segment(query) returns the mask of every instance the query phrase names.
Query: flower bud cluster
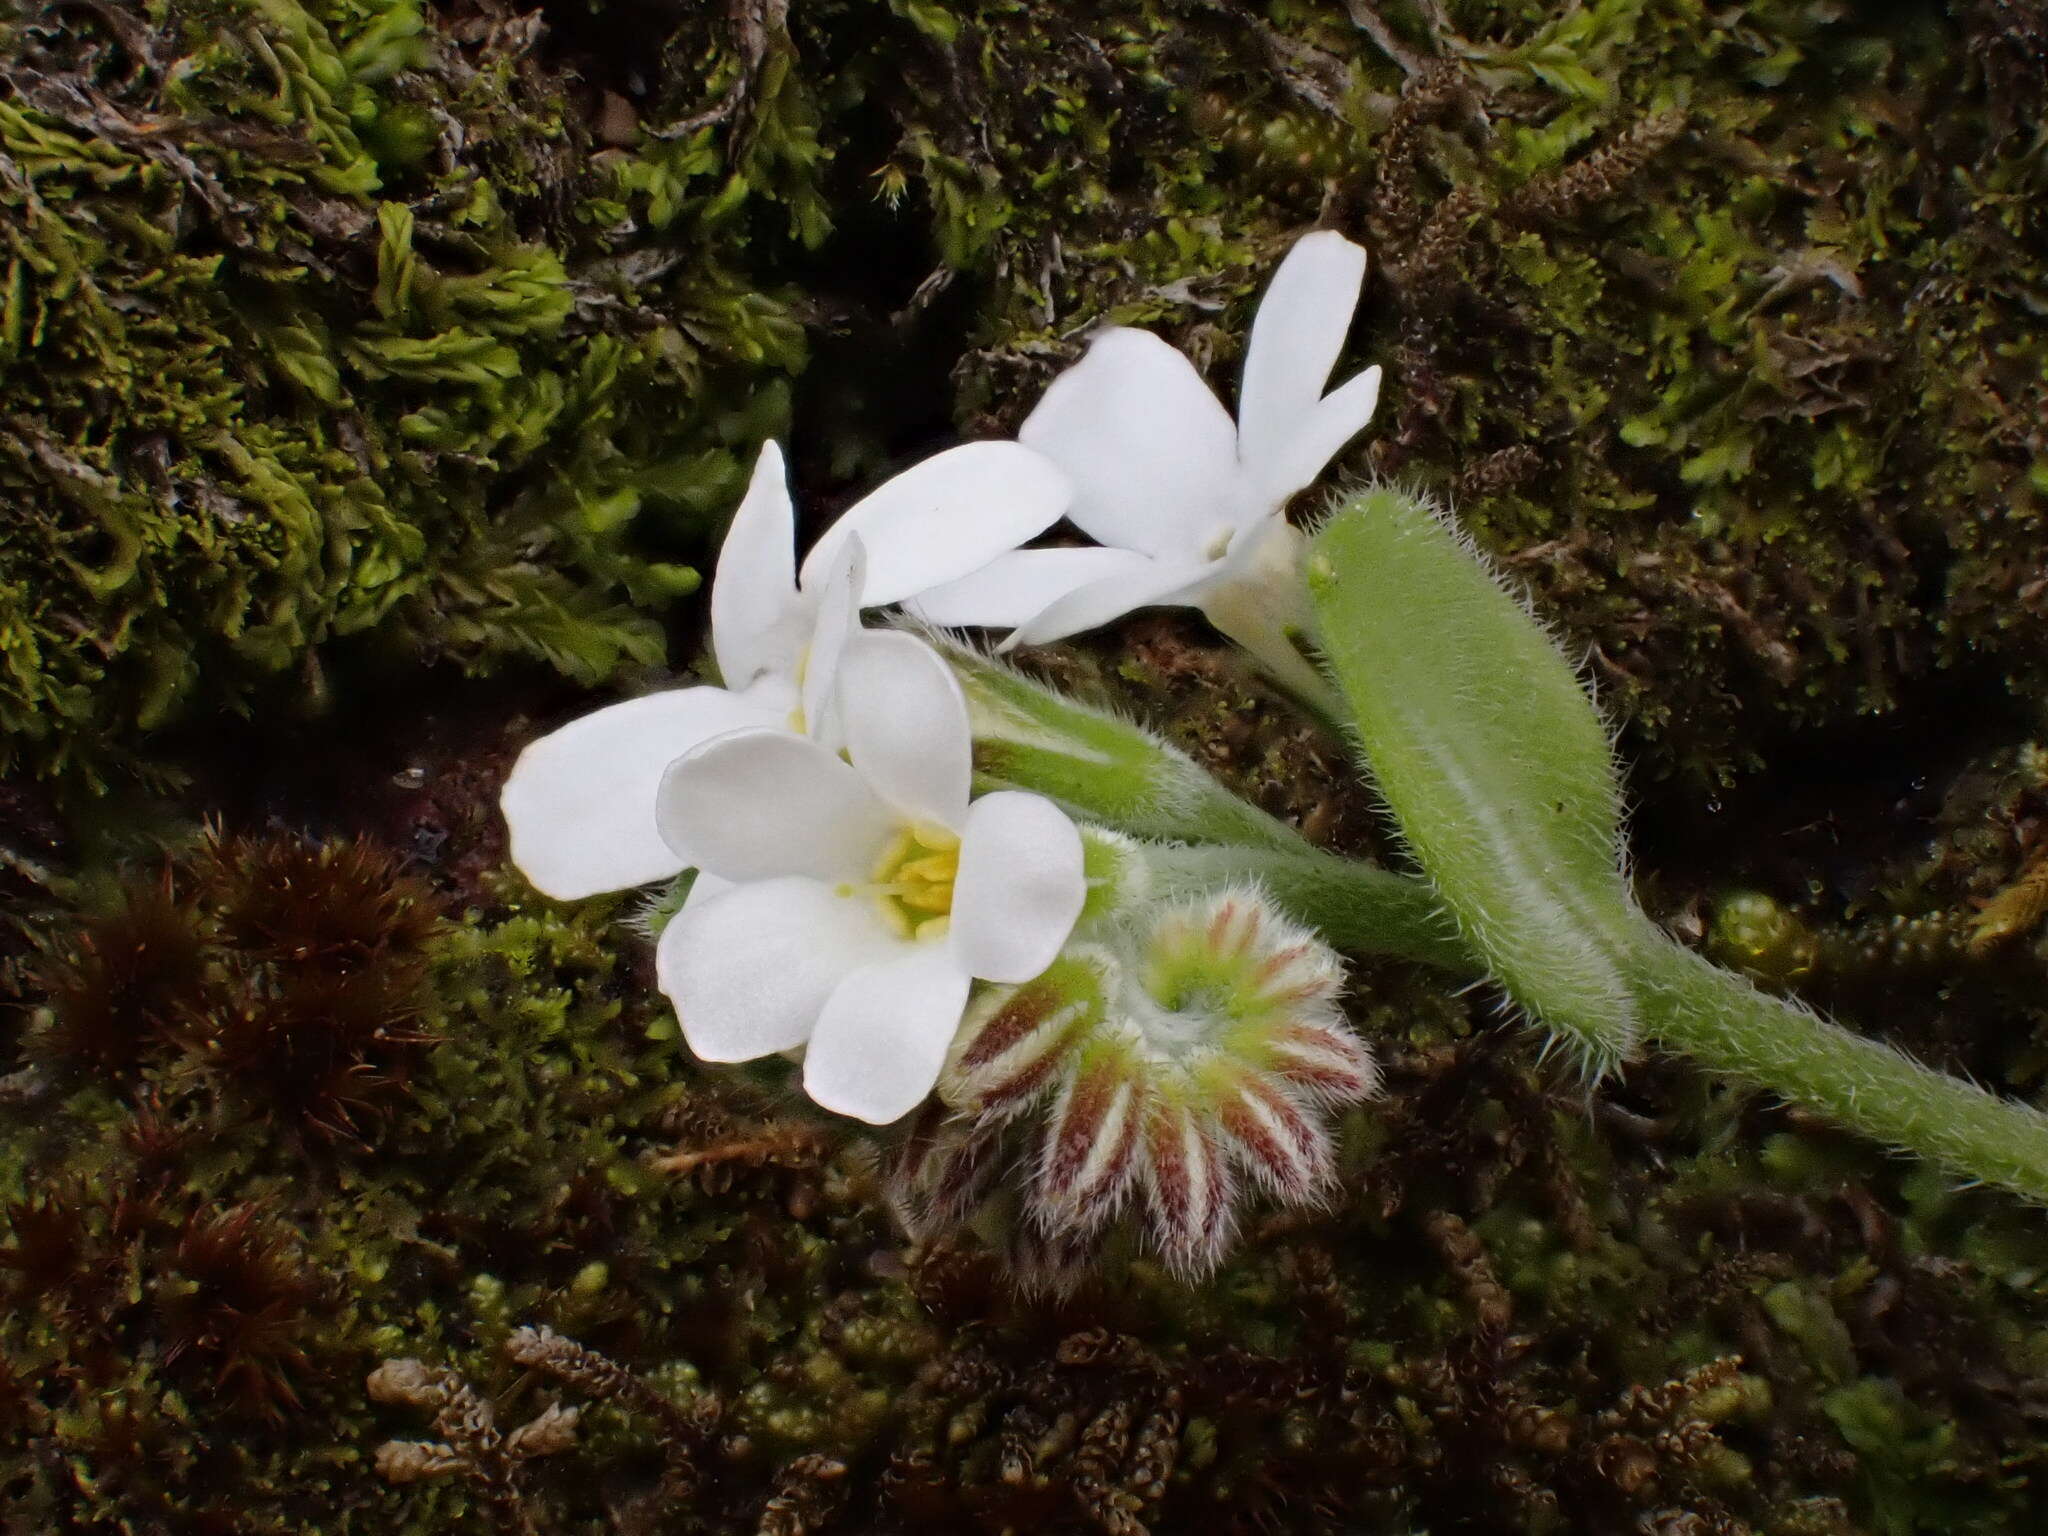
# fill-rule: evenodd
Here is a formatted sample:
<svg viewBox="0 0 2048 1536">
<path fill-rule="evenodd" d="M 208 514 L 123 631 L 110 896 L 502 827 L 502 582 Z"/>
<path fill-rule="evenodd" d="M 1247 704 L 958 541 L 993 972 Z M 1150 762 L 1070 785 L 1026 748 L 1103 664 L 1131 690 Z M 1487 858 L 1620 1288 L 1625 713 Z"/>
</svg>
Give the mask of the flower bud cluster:
<svg viewBox="0 0 2048 1536">
<path fill-rule="evenodd" d="M 930 1236 L 994 1211 L 1007 1214 L 1011 1247 L 1027 1277 L 1056 1285 L 1071 1276 L 1120 1225 L 1129 1226 L 1175 1271 L 1193 1276 L 1215 1267 L 1254 1197 L 1286 1206 L 1312 1205 L 1326 1196 L 1335 1177 L 1334 1114 L 1377 1092 L 1377 1067 L 1337 1006 L 1344 978 L 1339 959 L 1314 934 L 1283 917 L 1257 888 L 1238 888 L 1196 899 L 1141 904 L 1075 945 L 1032 981 L 987 991 L 970 1010 L 939 1080 L 939 1101 L 922 1112 L 890 1168 L 892 1196 L 911 1231 Z"/>
</svg>

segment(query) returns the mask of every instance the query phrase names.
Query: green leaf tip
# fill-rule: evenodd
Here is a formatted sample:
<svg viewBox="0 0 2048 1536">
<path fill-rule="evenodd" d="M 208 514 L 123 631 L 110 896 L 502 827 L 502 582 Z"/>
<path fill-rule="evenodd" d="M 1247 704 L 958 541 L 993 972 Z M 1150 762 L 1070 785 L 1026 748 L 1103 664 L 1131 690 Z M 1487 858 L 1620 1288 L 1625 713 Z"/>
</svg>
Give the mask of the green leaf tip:
<svg viewBox="0 0 2048 1536">
<path fill-rule="evenodd" d="M 1324 652 L 1349 704 L 1374 777 L 1419 863 L 1470 945 L 1516 1004 L 1577 1049 L 1589 1071 L 1605 1070 L 1633 1053 L 1641 1031 L 1625 960 L 1642 927 L 1621 872 L 1619 791 L 1606 729 L 1562 652 L 1521 603 L 1504 589 L 1465 539 L 1428 502 L 1392 488 L 1375 487 L 1347 500 L 1315 539 L 1305 568 Z"/>
</svg>

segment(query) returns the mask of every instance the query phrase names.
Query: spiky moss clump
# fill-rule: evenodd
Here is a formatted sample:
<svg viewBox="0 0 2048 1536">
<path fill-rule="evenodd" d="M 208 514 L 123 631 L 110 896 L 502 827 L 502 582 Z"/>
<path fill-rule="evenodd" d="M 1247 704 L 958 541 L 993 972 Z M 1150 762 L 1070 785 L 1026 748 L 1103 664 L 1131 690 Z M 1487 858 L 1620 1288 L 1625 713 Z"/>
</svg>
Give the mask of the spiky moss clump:
<svg viewBox="0 0 2048 1536">
<path fill-rule="evenodd" d="M 403 875 L 394 856 L 367 843 L 312 844 L 294 837 L 232 838 L 210 833 L 195 854 L 153 879 L 130 881 L 111 910 L 91 920 L 50 958 L 37 979 L 48 1001 L 25 1041 L 24 1054 L 59 1087 L 112 1089 L 142 1101 L 187 1084 L 203 1087 L 219 1115 L 260 1118 L 285 1140 L 356 1140 L 403 1084 L 425 1039 L 419 1024 L 427 1009 L 428 945 L 440 922 L 436 897 L 422 882 Z"/>
<path fill-rule="evenodd" d="M 802 1334 L 819 1294 L 846 1289 L 881 1230 L 804 1137 L 775 1143 L 786 1169 L 733 1147 L 698 1149 L 721 1180 L 685 1178 L 646 1161 L 698 1127 L 740 1144 L 769 1117 L 742 1084 L 703 1094 L 685 1081 L 683 1056 L 601 907 L 575 921 L 547 911 L 421 930 L 400 901 L 335 890 L 334 869 L 367 857 L 361 846 L 257 843 L 235 865 L 234 902 L 199 898 L 186 870 L 147 884 L 195 937 L 198 965 L 108 967 L 83 954 L 101 1015 L 134 1023 L 140 1039 L 120 1072 L 63 1046 L 56 1030 L 77 993 L 52 996 L 53 1018 L 24 1038 L 29 1069 L 10 1078 L 0 1149 L 0 1491 L 50 1528 L 145 1528 L 211 1518 L 227 1529 L 376 1532 L 467 1529 L 465 1487 L 438 1487 L 415 1499 L 385 1485 L 369 1466 L 378 1440 L 420 1428 L 370 1405 L 361 1383 L 381 1359 L 415 1355 L 460 1367 L 504 1398 L 519 1373 L 501 1352 L 517 1324 L 548 1324 L 629 1359 L 687 1400 L 696 1380 L 737 1401 L 781 1340 Z M 226 1062 L 191 1030 L 238 986 L 252 1002 L 291 983 L 281 970 L 248 973 L 239 960 L 258 944 L 305 969 L 407 969 L 415 941 L 428 961 L 413 977 L 405 1073 L 388 1078 L 343 1136 L 296 1133 L 287 1094 L 264 1103 L 256 1065 Z M 599 1421 L 586 1437 L 623 1479 L 660 1466 L 653 1428 Z M 602 1519 L 598 1489 L 572 1476 L 548 1494 L 572 1522 Z M 120 935 L 153 941 L 173 919 L 95 923 L 102 960 Z M 739 1498 L 760 1496 L 776 1467 L 765 1451 L 733 1473 Z"/>
<path fill-rule="evenodd" d="M 0 317 L 0 491 L 11 505 L 0 560 L 0 770 L 60 774 L 75 788 L 118 766 L 141 767 L 136 735 L 197 708 L 241 705 L 266 677 L 299 668 L 289 690 L 318 704 L 328 642 L 368 634 L 388 652 L 483 667 L 524 655 L 592 684 L 662 660 L 659 614 L 698 579 L 685 560 L 737 487 L 751 445 L 785 419 L 783 379 L 802 359 L 798 328 L 736 265 L 745 186 L 708 128 L 682 142 L 659 216 L 635 204 L 622 166 L 593 155 L 575 100 L 531 59 L 531 26 L 455 24 L 409 0 L 268 0 L 252 5 L 184 0 L 124 23 L 107 11 L 36 6 L 0 26 L 0 50 L 18 62 L 0 117 L 7 247 Z"/>
</svg>

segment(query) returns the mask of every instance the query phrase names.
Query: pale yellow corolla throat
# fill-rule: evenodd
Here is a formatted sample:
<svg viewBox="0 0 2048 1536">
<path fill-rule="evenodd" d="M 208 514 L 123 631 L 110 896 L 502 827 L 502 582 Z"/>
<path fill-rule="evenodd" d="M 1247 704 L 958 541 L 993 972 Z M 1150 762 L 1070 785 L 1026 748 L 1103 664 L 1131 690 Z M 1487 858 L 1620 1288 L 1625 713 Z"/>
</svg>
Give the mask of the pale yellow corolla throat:
<svg viewBox="0 0 2048 1536">
<path fill-rule="evenodd" d="M 900 827 L 878 856 L 866 887 L 840 886 L 840 895 L 868 894 L 875 899 L 885 921 L 899 938 L 923 940 L 942 938 L 949 928 L 959 864 L 960 837 L 945 827 L 919 822 Z"/>
</svg>

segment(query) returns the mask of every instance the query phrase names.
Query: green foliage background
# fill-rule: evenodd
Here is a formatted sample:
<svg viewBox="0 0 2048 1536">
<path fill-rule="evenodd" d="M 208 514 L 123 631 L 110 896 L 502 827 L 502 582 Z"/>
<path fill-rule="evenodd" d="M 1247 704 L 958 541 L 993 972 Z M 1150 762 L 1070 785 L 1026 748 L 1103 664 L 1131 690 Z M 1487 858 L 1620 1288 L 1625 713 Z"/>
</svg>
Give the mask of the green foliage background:
<svg viewBox="0 0 2048 1536">
<path fill-rule="evenodd" d="M 1269 0 L 860 0 L 503 4 L 495 0 L 16 0 L 0 23 L 0 872 L 19 1007 L 0 1031 L 0 1525 L 18 1531 L 471 1531 L 527 1517 L 542 1531 L 979 1530 L 2021 1533 L 2041 1526 L 2048 1251 L 2038 1212 L 1942 1181 L 1673 1064 L 1637 1068 L 1590 1096 L 1474 1001 L 1393 965 L 1363 975 L 1356 1016 L 1389 1065 L 1390 1101 L 1348 1128 L 1349 1197 L 1322 1222 L 1249 1232 L 1242 1259 L 1199 1295 L 1142 1268 L 1066 1305 L 1016 1303 L 966 1252 L 901 1255 L 863 1150 L 790 1140 L 774 1086 L 700 1078 L 681 1057 L 611 904 L 551 910 L 495 872 L 494 777 L 536 719 L 693 662 L 691 589 L 760 439 L 787 433 L 816 513 L 956 435 L 1007 432 L 1101 322 L 1154 326 L 1227 382 L 1257 289 L 1294 236 L 1321 221 L 1362 240 L 1375 261 L 1348 365 L 1388 365 L 1381 418 L 1345 467 L 1441 490 L 1577 651 L 1624 732 L 1648 908 L 1683 933 L 1729 888 L 1763 886 L 1768 922 L 1708 934 L 1730 957 L 1947 1068 L 2026 1094 L 2048 1061 L 2039 946 L 1973 953 L 1967 919 L 2037 864 L 2048 830 L 2042 727 L 2048 438 L 2048 15 L 2037 0 L 1855 6 L 1832 0 Z M 353 1144 L 306 1134 L 138 1004 L 132 1067 L 107 1079 L 66 1064 L 49 968 L 107 920 L 206 813 L 397 844 L 449 911 L 416 1006 L 425 1044 Z M 716 1435 L 679 1450 L 645 1414 L 587 1397 L 582 1446 L 529 1468 L 510 1505 L 466 1480 L 395 1489 L 369 1469 L 376 1442 L 434 1432 L 361 1390 L 379 1359 L 408 1354 L 461 1368 L 515 1425 L 554 1390 L 503 1359 L 510 1328 L 545 1321 L 685 1402 L 708 1390 L 728 1406 Z M 1148 620 L 1043 665 L 1146 715 L 1267 807 L 1350 852 L 1379 838 L 1334 746 L 1293 722 L 1187 624 Z M 250 1278 L 202 1266 L 204 1216 L 254 1207 L 291 1274 L 267 1334 L 220 1337 Z M 687 1177 L 655 1165 L 678 1147 L 726 1152 Z M 206 736 L 259 749 L 233 785 Z M 677 1458 L 702 1470 L 693 1496 L 656 1497 Z M 293 1390 L 251 1396 L 237 1347 Z M 84 1212 L 52 1256 L 50 1202 Z"/>
</svg>

